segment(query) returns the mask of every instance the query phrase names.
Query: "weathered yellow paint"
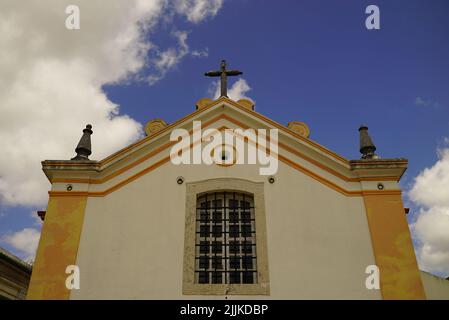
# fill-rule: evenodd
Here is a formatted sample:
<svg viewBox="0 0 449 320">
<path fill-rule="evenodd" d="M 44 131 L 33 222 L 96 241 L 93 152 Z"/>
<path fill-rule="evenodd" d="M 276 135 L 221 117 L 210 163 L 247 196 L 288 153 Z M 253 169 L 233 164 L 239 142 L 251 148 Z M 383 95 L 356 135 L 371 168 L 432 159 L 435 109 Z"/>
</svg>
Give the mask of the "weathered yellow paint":
<svg viewBox="0 0 449 320">
<path fill-rule="evenodd" d="M 65 287 L 65 282 L 68 275 L 65 272 L 67 266 L 76 264 L 76 259 L 87 200 L 87 196 L 73 197 L 65 196 L 67 197 L 50 197 L 35 262 L 33 269 L 28 292 L 27 299 L 69 299 L 70 295 L 70 291 Z"/>
<path fill-rule="evenodd" d="M 364 200 L 372 241 L 376 263 L 380 270 L 380 276 L 381 290 L 383 299 L 426 299 L 424 290 L 416 260 L 414 249 L 405 215 L 401 195 L 387 195 L 377 194 L 375 195 L 364 195 Z"/>
</svg>

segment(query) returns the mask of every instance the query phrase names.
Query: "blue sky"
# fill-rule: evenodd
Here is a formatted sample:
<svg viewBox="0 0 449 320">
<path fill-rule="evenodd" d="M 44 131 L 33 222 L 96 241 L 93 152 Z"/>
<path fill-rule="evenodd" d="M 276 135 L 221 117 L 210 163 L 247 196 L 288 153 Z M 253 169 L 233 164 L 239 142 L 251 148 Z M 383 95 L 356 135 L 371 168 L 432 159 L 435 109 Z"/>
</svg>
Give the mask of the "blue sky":
<svg viewBox="0 0 449 320">
<path fill-rule="evenodd" d="M 415 176 L 419 170 L 436 162 L 435 149 L 444 136 L 449 136 L 449 40 L 449 22 L 447 15 L 449 4 L 445 1 L 382 1 L 376 2 L 381 10 L 381 30 L 367 30 L 364 25 L 366 15 L 363 11 L 370 1 L 345 1 L 345 5 L 332 1 L 287 1 L 281 6 L 276 1 L 228 1 L 215 18 L 197 26 L 186 26 L 190 31 L 190 46 L 196 48 L 208 48 L 209 56 L 205 58 L 190 57 L 185 59 L 161 81 L 150 87 L 145 83 L 106 86 L 105 90 L 112 101 L 121 105 L 121 111 L 144 123 L 150 119 L 159 117 L 172 122 L 191 112 L 196 101 L 207 94 L 211 79 L 203 76 L 203 72 L 218 68 L 219 60 L 226 58 L 230 67 L 240 69 L 252 90 L 246 94 L 256 101 L 257 111 L 281 123 L 297 120 L 304 121 L 310 126 L 312 139 L 351 159 L 358 158 L 358 126 L 366 122 L 382 157 L 406 157 L 411 161 L 407 176 Z M 174 26 L 161 26 L 157 35 L 162 45 L 175 41 L 169 34 Z M 420 106 L 415 103 L 417 96 L 439 106 Z M 183 20 L 175 24 L 184 29 Z"/>
<path fill-rule="evenodd" d="M 358 159 L 358 126 L 366 123 L 382 158 L 406 157 L 411 162 L 402 182 L 404 187 L 424 168 L 432 165 L 437 159 L 436 149 L 449 134 L 449 21 L 447 17 L 449 6 L 448 1 L 375 1 L 381 12 L 381 30 L 369 30 L 365 29 L 365 9 L 372 1 L 296 1 L 285 1 L 282 6 L 276 1 L 228 1 L 215 18 L 195 27 L 183 26 L 182 19 L 176 22 L 177 27 L 191 30 L 190 46 L 197 48 L 208 48 L 209 56 L 205 58 L 186 58 L 161 81 L 150 87 L 144 83 L 127 85 L 106 86 L 105 90 L 112 101 L 119 103 L 122 111 L 143 123 L 153 118 L 162 118 L 170 123 L 191 112 L 196 101 L 207 94 L 211 79 L 203 76 L 203 72 L 217 69 L 221 58 L 227 59 L 229 67 L 240 69 L 252 90 L 246 94 L 256 102 L 257 111 L 283 124 L 296 120 L 306 122 L 311 129 L 311 139 L 350 159 Z M 161 26 L 157 36 L 162 44 L 168 45 L 174 40 L 169 35 L 174 26 Z M 424 99 L 426 105 L 416 105 L 416 98 Z"/>
<path fill-rule="evenodd" d="M 218 69 L 220 59 L 227 59 L 230 68 L 242 70 L 244 78 L 252 89 L 245 94 L 255 101 L 257 111 L 283 124 L 293 121 L 304 121 L 311 128 L 311 139 L 350 159 L 358 159 L 358 128 L 361 123 L 366 124 L 382 158 L 403 157 L 409 159 L 409 167 L 401 183 L 405 190 L 411 189 L 414 178 L 425 168 L 431 167 L 438 161 L 437 148 L 444 148 L 444 139 L 449 136 L 449 2 L 444 0 L 400 1 L 309 1 L 227 0 L 216 14 L 196 23 L 191 23 L 184 16 L 176 15 L 168 22 L 159 22 L 146 36 L 160 48 L 176 46 L 178 42 L 172 33 L 180 30 L 188 31 L 188 48 L 208 51 L 206 58 L 186 55 L 155 84 L 134 80 L 102 85 L 107 98 L 120 106 L 120 114 L 126 114 L 143 124 L 154 118 L 161 118 L 170 123 L 193 111 L 195 102 L 200 98 L 210 94 L 211 79 L 203 76 L 203 72 Z M 36 228 L 36 221 L 31 216 L 30 212 L 41 207 L 20 205 L 12 206 L 2 203 L 0 207 L 0 237 L 25 228 Z M 381 30 L 367 30 L 365 26 L 365 7 L 375 3 L 380 9 Z M 405 197 L 405 206 L 412 206 L 412 211 L 408 218 L 411 223 L 417 219 L 418 208 Z M 6 243 L 1 244 L 23 258 L 23 253 Z M 147 74 L 153 71 L 149 63 L 139 74 Z M 44 160 L 36 153 L 36 162 Z M 93 148 L 97 148 L 93 134 Z M 77 141 L 72 142 L 73 149 Z"/>
</svg>

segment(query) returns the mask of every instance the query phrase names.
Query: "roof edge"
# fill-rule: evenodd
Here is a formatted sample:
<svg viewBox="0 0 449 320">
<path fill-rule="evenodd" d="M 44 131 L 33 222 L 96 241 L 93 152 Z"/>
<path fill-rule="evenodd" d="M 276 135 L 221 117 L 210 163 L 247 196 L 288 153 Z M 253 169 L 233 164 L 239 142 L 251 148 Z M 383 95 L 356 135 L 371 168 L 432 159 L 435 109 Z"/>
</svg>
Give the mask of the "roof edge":
<svg viewBox="0 0 449 320">
<path fill-rule="evenodd" d="M 0 255 L 4 256 L 6 259 L 7 260 L 15 266 L 19 267 L 21 269 L 26 272 L 31 272 L 32 268 L 32 266 L 26 262 L 16 256 L 7 250 L 5 249 L 0 247 Z"/>
</svg>

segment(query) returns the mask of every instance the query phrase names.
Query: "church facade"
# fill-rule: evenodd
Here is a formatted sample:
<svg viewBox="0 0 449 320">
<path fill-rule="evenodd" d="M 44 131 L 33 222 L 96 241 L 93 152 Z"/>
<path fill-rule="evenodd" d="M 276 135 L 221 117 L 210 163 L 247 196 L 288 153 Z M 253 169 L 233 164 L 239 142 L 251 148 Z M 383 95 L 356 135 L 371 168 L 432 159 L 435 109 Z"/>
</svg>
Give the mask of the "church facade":
<svg viewBox="0 0 449 320">
<path fill-rule="evenodd" d="M 425 299 L 426 295 L 416 260 L 398 183 L 407 167 L 407 160 L 370 158 L 349 161 L 310 139 L 308 126 L 298 121 L 284 126 L 256 112 L 252 102 L 244 99 L 236 102 L 224 96 L 214 101 L 207 99 L 200 100 L 195 111 L 170 125 L 161 120 L 153 120 L 147 125 L 145 138 L 100 161 L 91 161 L 77 148 L 82 157 L 71 160 L 47 160 L 42 162 L 44 171 L 52 185 L 27 299 L 334 299 Z M 176 142 L 170 136 L 175 129 L 184 129 L 192 138 L 184 150 L 192 150 L 197 146 L 207 147 L 205 139 L 196 140 L 192 131 L 194 121 L 201 121 L 203 131 L 212 128 L 224 133 L 228 129 L 264 129 L 277 131 L 277 171 L 269 175 L 262 175 L 258 164 L 237 164 L 238 152 L 232 152 L 230 164 L 174 164 L 171 153 Z M 79 289 L 66 287 L 67 266 L 79 267 Z M 368 287 L 367 281 L 379 268 L 380 288 Z M 246 136 L 243 140 L 247 150 L 260 147 L 260 143 Z M 82 142 L 90 147 L 91 126 L 84 130 Z M 363 131 L 362 143 L 371 142 L 367 133 Z"/>
</svg>

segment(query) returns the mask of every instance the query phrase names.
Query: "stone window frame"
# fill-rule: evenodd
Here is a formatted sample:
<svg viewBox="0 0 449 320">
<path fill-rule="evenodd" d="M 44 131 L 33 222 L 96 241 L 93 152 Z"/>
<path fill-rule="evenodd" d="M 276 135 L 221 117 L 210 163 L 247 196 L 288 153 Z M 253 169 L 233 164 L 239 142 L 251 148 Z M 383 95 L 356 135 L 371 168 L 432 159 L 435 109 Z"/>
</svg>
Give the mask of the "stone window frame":
<svg viewBox="0 0 449 320">
<path fill-rule="evenodd" d="M 182 291 L 183 295 L 270 295 L 267 242 L 264 190 L 264 183 L 234 178 L 218 178 L 186 183 L 186 214 L 185 227 L 184 250 L 183 273 L 183 284 Z M 196 213 L 197 199 L 198 195 L 210 192 L 218 192 L 216 191 L 240 192 L 244 192 L 252 194 L 254 199 L 256 235 L 257 275 L 257 283 L 251 284 L 203 284 L 195 283 L 195 257 Z"/>
</svg>

